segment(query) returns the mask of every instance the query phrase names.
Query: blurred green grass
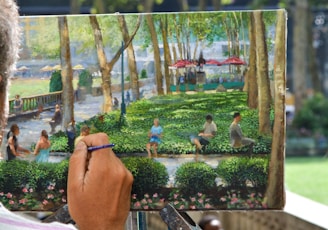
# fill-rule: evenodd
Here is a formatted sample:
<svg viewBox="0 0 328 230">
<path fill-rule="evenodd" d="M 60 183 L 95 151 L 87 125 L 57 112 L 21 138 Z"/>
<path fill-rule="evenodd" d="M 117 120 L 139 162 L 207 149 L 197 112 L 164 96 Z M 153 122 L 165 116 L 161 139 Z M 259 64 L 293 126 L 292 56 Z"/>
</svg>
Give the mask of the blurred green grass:
<svg viewBox="0 0 328 230">
<path fill-rule="evenodd" d="M 321 157 L 287 157 L 285 163 L 285 181 L 287 190 L 295 193 L 305 197 L 323 204 L 328 205 L 328 157 L 325 158 Z"/>
</svg>

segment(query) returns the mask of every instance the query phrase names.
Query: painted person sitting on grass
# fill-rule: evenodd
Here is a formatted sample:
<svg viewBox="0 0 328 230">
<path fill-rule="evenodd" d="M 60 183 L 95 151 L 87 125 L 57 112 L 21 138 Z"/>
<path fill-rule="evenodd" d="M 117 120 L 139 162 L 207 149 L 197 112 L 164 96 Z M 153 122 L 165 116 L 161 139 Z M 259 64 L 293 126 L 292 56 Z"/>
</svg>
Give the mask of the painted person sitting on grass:
<svg viewBox="0 0 328 230">
<path fill-rule="evenodd" d="M 205 146 L 209 144 L 211 139 L 217 134 L 217 127 L 213 120 L 213 119 L 212 115 L 209 114 L 205 116 L 206 121 L 203 126 L 203 128 L 198 134 L 198 136 L 194 137 L 195 136 L 191 136 L 191 143 L 196 145 L 196 155 L 197 153 L 197 156 L 200 151 L 204 151 Z"/>
<path fill-rule="evenodd" d="M 161 142 L 161 139 L 163 135 L 163 128 L 160 126 L 158 117 L 157 119 L 156 117 L 153 122 L 153 125 L 148 133 L 149 141 L 146 145 L 147 153 L 148 153 L 148 157 L 151 158 L 151 148 L 153 148 L 153 152 L 155 157 L 157 157 L 157 150 L 158 146 Z"/>
<path fill-rule="evenodd" d="M 244 137 L 239 123 L 241 120 L 241 115 L 239 112 L 235 112 L 233 116 L 233 121 L 229 127 L 230 143 L 233 148 L 239 148 L 245 146 L 249 146 L 249 152 L 247 153 L 252 153 L 254 144 L 255 144 L 255 140 L 250 138 Z"/>
</svg>

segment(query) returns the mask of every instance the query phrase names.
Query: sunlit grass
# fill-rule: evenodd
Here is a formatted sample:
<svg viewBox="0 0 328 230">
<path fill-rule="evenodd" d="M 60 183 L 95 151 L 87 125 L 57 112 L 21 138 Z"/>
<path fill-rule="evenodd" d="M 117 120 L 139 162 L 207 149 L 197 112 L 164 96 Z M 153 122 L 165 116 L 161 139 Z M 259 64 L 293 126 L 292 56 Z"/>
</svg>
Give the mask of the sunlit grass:
<svg viewBox="0 0 328 230">
<path fill-rule="evenodd" d="M 26 78 L 28 79 L 19 78 L 21 79 L 16 79 L 12 80 L 9 89 L 9 98 L 12 99 L 14 98 L 16 94 L 18 94 L 22 97 L 32 96 L 36 95 L 45 94 L 49 93 L 49 87 L 50 79 Z M 93 80 L 93 86 L 100 86 L 101 78 L 97 78 Z M 77 78 L 73 78 L 73 86 L 75 90 L 77 86 Z"/>
<path fill-rule="evenodd" d="M 326 205 L 328 205 L 328 158 L 318 157 L 290 157 L 286 159 L 285 170 L 285 178 L 287 190 L 303 196 Z"/>
</svg>

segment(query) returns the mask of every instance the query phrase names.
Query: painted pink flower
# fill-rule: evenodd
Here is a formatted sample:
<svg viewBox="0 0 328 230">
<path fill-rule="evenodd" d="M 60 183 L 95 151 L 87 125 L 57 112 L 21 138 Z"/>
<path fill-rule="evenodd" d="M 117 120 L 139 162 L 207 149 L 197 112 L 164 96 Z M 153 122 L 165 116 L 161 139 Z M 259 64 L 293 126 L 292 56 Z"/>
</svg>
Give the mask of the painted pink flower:
<svg viewBox="0 0 328 230">
<path fill-rule="evenodd" d="M 206 209 L 212 208 L 212 206 L 210 204 L 206 203 L 205 206 Z"/>
<path fill-rule="evenodd" d="M 2 192 L 0 192 L 0 196 L 3 196 L 5 194 Z"/>
<path fill-rule="evenodd" d="M 66 203 L 67 202 L 65 198 L 63 196 L 62 201 L 64 203 Z"/>
<path fill-rule="evenodd" d="M 33 188 L 30 188 L 29 191 L 31 193 L 33 193 L 34 189 L 33 191 Z"/>
<path fill-rule="evenodd" d="M 176 205 L 180 202 L 178 201 L 174 201 L 174 203 L 172 204 Z"/>
<path fill-rule="evenodd" d="M 149 198 L 149 194 L 146 193 L 144 196 L 145 198 Z"/>
<path fill-rule="evenodd" d="M 146 200 L 149 202 L 147 203 L 151 203 L 154 202 L 150 199 Z"/>
<path fill-rule="evenodd" d="M 162 202 L 165 202 L 165 198 L 161 198 L 160 201 L 160 202 L 164 203 Z"/>
<path fill-rule="evenodd" d="M 154 195 L 153 193 L 153 198 L 157 198 L 158 196 L 158 194 L 156 192 Z"/>
<path fill-rule="evenodd" d="M 180 205 L 179 209 L 184 209 L 186 207 L 184 205 Z"/>
<path fill-rule="evenodd" d="M 144 199 L 142 199 L 141 202 L 143 204 L 147 204 L 147 201 Z"/>
<path fill-rule="evenodd" d="M 174 194 L 174 199 L 177 199 L 178 195 L 179 194 Z"/>
<path fill-rule="evenodd" d="M 24 187 L 22 190 L 23 193 L 27 193 L 28 191 L 28 189 Z"/>
<path fill-rule="evenodd" d="M 11 205 L 15 204 L 16 203 L 12 200 L 10 200 L 9 203 Z"/>
<path fill-rule="evenodd" d="M 199 204 L 200 203 L 203 203 L 205 201 L 202 199 L 198 199 Z"/>
<path fill-rule="evenodd" d="M 54 195 L 52 194 L 48 194 L 47 197 L 47 199 L 53 199 L 54 197 Z"/>
<path fill-rule="evenodd" d="M 132 194 L 132 199 L 136 199 L 137 195 L 136 194 Z"/>
<path fill-rule="evenodd" d="M 226 198 L 225 197 L 221 197 L 220 201 L 225 202 L 226 200 Z"/>
<path fill-rule="evenodd" d="M 19 204 L 25 204 L 27 201 L 28 200 L 24 198 L 20 200 L 19 199 Z"/>
<path fill-rule="evenodd" d="M 252 198 L 256 197 L 255 196 L 255 193 L 251 193 L 250 196 Z"/>
<path fill-rule="evenodd" d="M 197 194 L 200 198 L 202 195 L 202 193 L 198 192 L 198 194 Z"/>
<path fill-rule="evenodd" d="M 141 204 L 138 200 L 134 205 L 135 208 L 139 208 L 141 205 Z"/>
<path fill-rule="evenodd" d="M 59 193 L 63 194 L 61 193 L 64 193 L 64 189 L 60 189 L 59 192 Z"/>
<path fill-rule="evenodd" d="M 190 208 L 191 209 L 196 209 L 196 206 L 195 205 L 191 205 Z"/>
<path fill-rule="evenodd" d="M 196 199 L 195 197 L 191 197 L 190 199 L 193 203 L 194 201 L 195 203 Z"/>
<path fill-rule="evenodd" d="M 13 195 L 11 193 L 7 193 L 6 197 L 9 199 L 12 198 Z"/>
<path fill-rule="evenodd" d="M 42 204 L 45 205 L 49 204 L 48 203 L 48 201 L 47 200 L 43 200 Z"/>
<path fill-rule="evenodd" d="M 149 209 L 149 207 L 150 206 L 146 205 L 142 208 L 145 209 Z"/>
<path fill-rule="evenodd" d="M 50 185 L 46 188 L 49 190 L 53 190 L 54 188 L 54 186 L 52 185 Z"/>
</svg>

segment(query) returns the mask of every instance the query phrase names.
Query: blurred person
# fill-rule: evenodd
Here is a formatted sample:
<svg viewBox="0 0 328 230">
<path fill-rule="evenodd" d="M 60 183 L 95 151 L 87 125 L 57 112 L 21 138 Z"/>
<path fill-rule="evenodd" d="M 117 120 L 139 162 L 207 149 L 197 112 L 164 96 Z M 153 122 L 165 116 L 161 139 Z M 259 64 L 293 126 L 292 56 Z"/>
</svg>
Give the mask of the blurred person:
<svg viewBox="0 0 328 230">
<path fill-rule="evenodd" d="M 56 133 L 55 132 L 56 126 L 61 125 L 62 120 L 62 116 L 60 108 L 60 106 L 61 105 L 57 104 L 55 106 L 55 112 L 50 122 L 49 123 L 51 127 L 51 129 L 50 134 Z"/>
<path fill-rule="evenodd" d="M 26 156 L 20 152 L 23 152 L 29 155 L 30 151 L 29 150 L 24 148 L 19 145 L 18 141 L 18 137 L 20 133 L 20 130 L 17 124 L 12 124 L 10 128 L 10 130 L 7 134 L 7 138 L 8 142 L 6 150 L 7 150 L 7 161 L 15 160 L 17 156 L 21 156 L 19 157 Z"/>
<path fill-rule="evenodd" d="M 151 158 L 151 148 L 153 148 L 153 152 L 155 157 L 157 157 L 157 150 L 158 146 L 161 142 L 161 139 L 163 135 L 163 128 L 160 126 L 158 117 L 157 119 L 156 117 L 153 122 L 153 125 L 148 133 L 149 142 L 146 144 L 147 154 L 148 152 L 148 157 Z"/>
<path fill-rule="evenodd" d="M 15 114 L 20 114 L 22 112 L 23 104 L 23 100 L 19 97 L 21 96 L 17 94 L 15 97 L 14 102 L 14 108 Z"/>
<path fill-rule="evenodd" d="M 48 138 L 48 134 L 46 130 L 42 130 L 41 133 L 40 138 L 37 143 L 34 152 L 34 154 L 36 157 L 35 161 L 39 163 L 42 162 L 48 162 L 49 156 L 50 151 L 51 143 Z"/>
<path fill-rule="evenodd" d="M 83 125 L 80 130 L 80 135 L 76 138 L 74 142 L 74 146 L 76 146 L 80 140 L 81 141 L 85 136 L 89 135 L 90 131 L 90 129 L 87 125 Z"/>
</svg>

